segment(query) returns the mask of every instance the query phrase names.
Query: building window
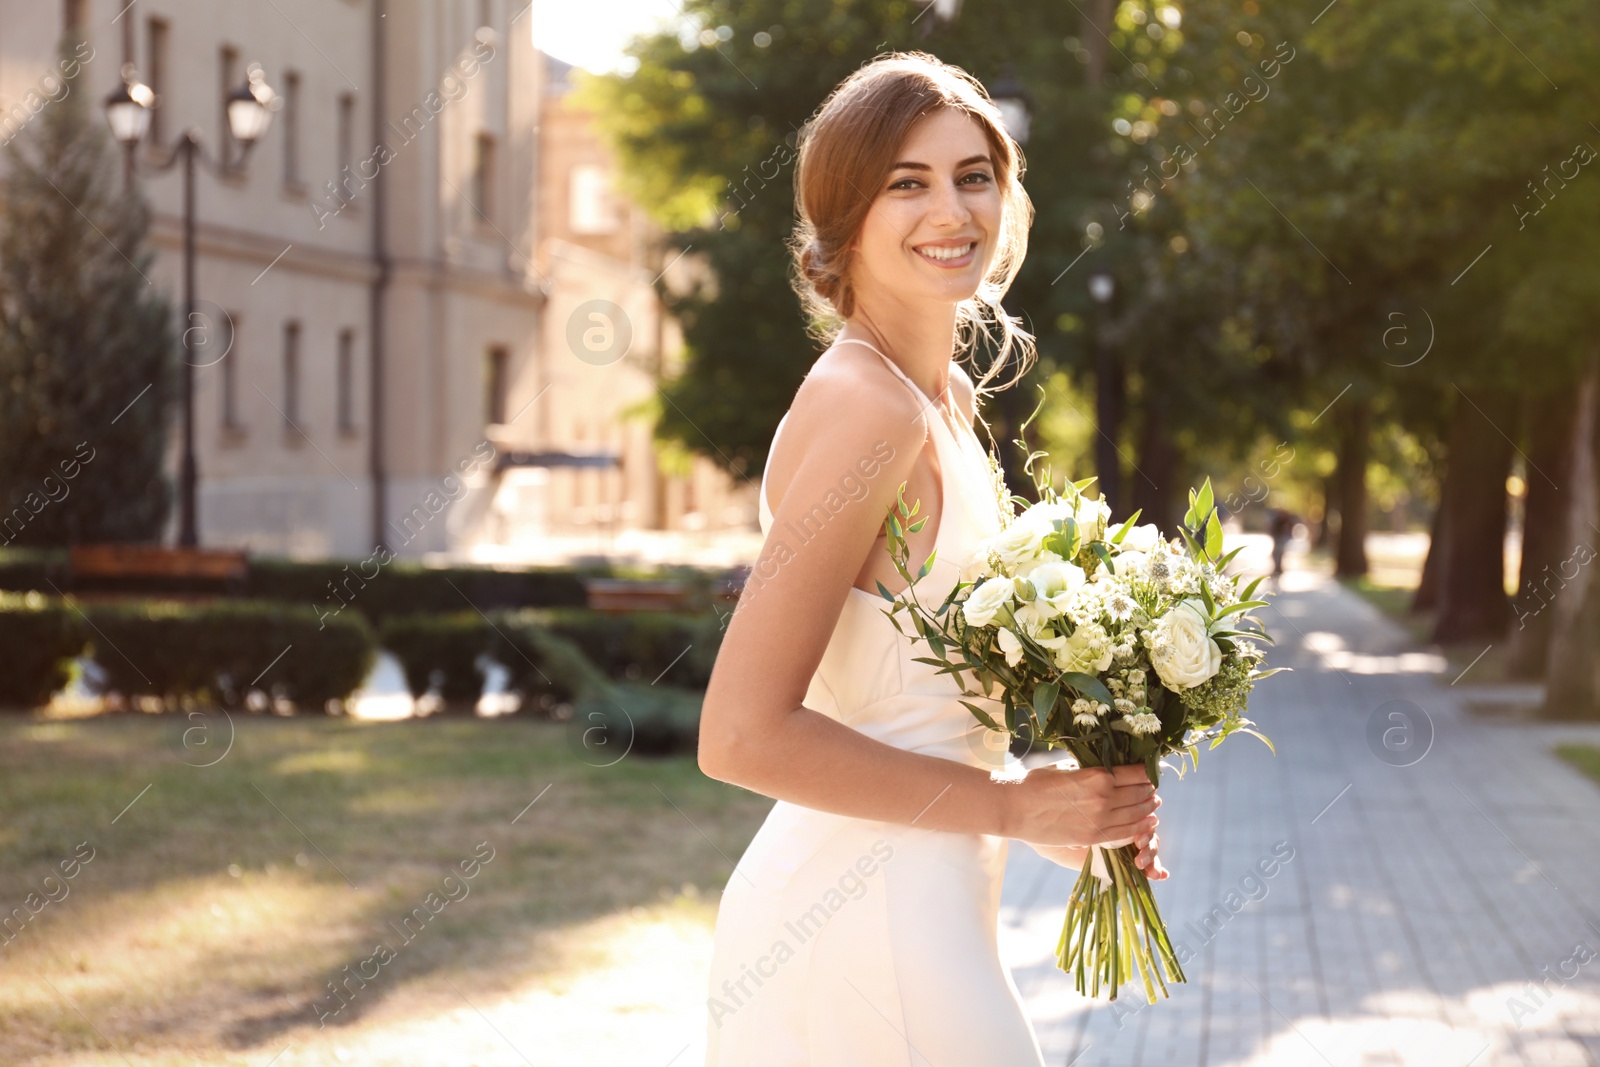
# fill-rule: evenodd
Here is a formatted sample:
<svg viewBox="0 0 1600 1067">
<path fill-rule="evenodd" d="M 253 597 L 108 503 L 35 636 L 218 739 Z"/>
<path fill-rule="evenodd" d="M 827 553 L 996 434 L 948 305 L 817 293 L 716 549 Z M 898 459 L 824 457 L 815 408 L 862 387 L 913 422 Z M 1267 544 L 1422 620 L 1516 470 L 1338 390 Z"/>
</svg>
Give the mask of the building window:
<svg viewBox="0 0 1600 1067">
<path fill-rule="evenodd" d="M 219 74 L 221 83 L 219 120 L 220 134 L 218 141 L 221 161 L 225 167 L 236 158 L 237 143 L 233 136 L 227 113 L 227 99 L 241 81 L 239 52 L 235 47 L 225 45 L 219 49 Z"/>
<path fill-rule="evenodd" d="M 169 27 L 167 21 L 157 18 L 150 18 L 147 23 L 147 65 L 145 81 L 154 94 L 154 101 L 149 129 L 149 139 L 152 144 L 164 146 L 167 140 L 166 103 L 166 93 L 168 74 L 168 53 Z"/>
<path fill-rule="evenodd" d="M 492 227 L 498 213 L 496 201 L 496 140 L 492 134 L 481 133 L 477 135 L 473 177 L 474 199 L 477 212 L 484 223 Z"/>
<path fill-rule="evenodd" d="M 299 401 L 300 391 L 300 358 L 301 324 L 292 320 L 284 325 L 282 409 L 288 428 L 298 429 L 300 421 Z"/>
<path fill-rule="evenodd" d="M 492 0 L 479 0 L 478 9 L 478 25 L 481 27 L 493 27 L 492 12 Z"/>
<path fill-rule="evenodd" d="M 354 382 L 355 330 L 345 329 L 339 335 L 336 369 L 336 398 L 338 429 L 343 433 L 349 434 L 355 432 L 354 401 L 353 388 Z"/>
<path fill-rule="evenodd" d="M 485 367 L 486 403 L 485 412 L 486 422 L 492 424 L 502 424 L 506 422 L 509 364 L 509 352 L 505 346 L 493 346 L 487 353 Z"/>
<path fill-rule="evenodd" d="M 80 38 L 85 27 L 85 0 L 64 0 L 63 13 L 63 33 Z"/>
<path fill-rule="evenodd" d="M 224 355 L 220 361 L 221 419 L 224 430 L 237 432 L 243 430 L 238 404 L 238 366 L 239 354 L 236 349 L 238 315 L 228 311 L 216 325 Z"/>
<path fill-rule="evenodd" d="M 284 160 L 283 182 L 286 186 L 297 188 L 303 185 L 300 154 L 301 78 L 298 72 L 286 71 L 284 77 L 284 101 L 282 123 L 283 128 Z"/>
<path fill-rule="evenodd" d="M 616 212 L 611 195 L 610 176 L 606 168 L 593 164 L 582 164 L 574 167 L 570 173 L 569 225 L 572 232 L 580 234 L 601 234 L 614 232 L 617 228 Z"/>
<path fill-rule="evenodd" d="M 341 200 L 354 200 L 356 194 L 356 179 L 351 170 L 354 160 L 355 114 L 355 96 L 347 93 L 339 96 L 338 105 L 337 150 L 338 182 Z"/>
</svg>

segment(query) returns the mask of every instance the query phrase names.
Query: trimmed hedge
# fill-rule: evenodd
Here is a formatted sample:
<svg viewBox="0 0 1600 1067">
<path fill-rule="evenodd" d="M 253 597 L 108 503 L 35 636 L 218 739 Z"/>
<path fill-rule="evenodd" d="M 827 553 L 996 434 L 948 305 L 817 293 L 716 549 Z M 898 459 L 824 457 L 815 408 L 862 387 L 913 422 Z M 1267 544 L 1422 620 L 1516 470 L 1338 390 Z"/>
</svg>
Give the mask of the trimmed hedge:
<svg viewBox="0 0 1600 1067">
<path fill-rule="evenodd" d="M 400 660 L 412 698 L 420 698 L 436 686 L 445 703 L 444 710 L 449 713 L 472 715 L 486 677 L 479 661 L 488 651 L 493 630 L 481 615 L 473 610 L 443 615 L 409 615 L 386 620 L 379 630 L 379 642 Z"/>
<path fill-rule="evenodd" d="M 508 688 L 520 694 L 522 713 L 536 712 L 546 717 L 553 717 L 559 705 L 573 705 L 585 693 L 603 689 L 609 683 L 605 673 L 589 660 L 575 643 L 545 628 L 540 621 L 542 612 L 526 610 L 518 612 L 498 612 L 494 617 L 496 632 L 491 636 L 490 656 L 509 671 Z"/>
<path fill-rule="evenodd" d="M 69 680 L 71 662 L 85 647 L 88 631 L 76 614 L 57 597 L 47 597 L 37 592 L 14 594 L 0 592 L 0 710 L 26 710 L 48 704 L 53 694 L 65 687 Z"/>
<path fill-rule="evenodd" d="M 653 611 L 630 612 L 613 614 L 585 610 L 553 609 L 537 613 L 545 626 L 553 632 L 574 642 L 586 657 L 610 677 L 620 681 L 657 682 L 689 689 L 705 689 L 708 684 L 723 635 L 720 617 L 714 612 L 693 614 Z"/>
<path fill-rule="evenodd" d="M 357 611 L 379 626 L 388 619 L 417 614 L 442 615 L 474 610 L 484 611 L 533 606 L 584 606 L 587 602 L 584 578 L 609 575 L 607 568 L 538 568 L 502 570 L 482 566 L 432 567 L 410 560 L 397 560 L 380 567 L 374 562 L 363 567 L 362 561 L 299 562 L 277 559 L 252 559 L 246 585 L 246 596 L 303 603 L 331 617 Z"/>
<path fill-rule="evenodd" d="M 488 566 L 431 567 L 415 560 L 394 560 L 380 567 L 375 560 L 303 561 L 261 556 L 250 559 L 248 576 L 236 587 L 224 591 L 245 599 L 296 603 L 313 608 L 327 618 L 343 616 L 347 608 L 365 616 L 375 626 L 388 619 L 411 614 L 449 614 L 473 608 L 487 613 L 525 608 L 586 607 L 586 578 L 674 580 L 685 584 L 691 612 L 709 611 L 727 577 L 719 572 L 679 565 L 648 569 L 602 564 L 585 566 L 500 569 Z M 73 579 L 65 549 L 0 549 L 0 590 L 55 592 L 120 592 L 154 597 L 218 592 L 217 583 L 211 580 L 145 577 Z"/>
<path fill-rule="evenodd" d="M 582 755 L 590 753 L 609 762 L 627 755 L 658 756 L 696 752 L 703 694 L 661 685 L 633 682 L 613 682 L 602 690 L 593 691 L 581 697 L 574 709 L 574 740 Z"/>
<path fill-rule="evenodd" d="M 130 697 L 156 696 L 170 707 L 193 701 L 213 700 L 226 705 L 243 705 L 247 691 L 257 688 L 309 710 L 325 710 L 328 701 L 346 699 L 361 686 L 376 659 L 376 638 L 362 616 L 353 613 L 323 620 L 310 608 L 268 602 L 224 601 L 198 605 L 156 600 L 92 605 L 86 609 L 95 631 L 90 634 L 93 657 L 103 676 L 98 688 Z"/>
<path fill-rule="evenodd" d="M 0 551 L 0 590 L 52 592 L 111 592 L 155 597 L 222 592 L 245 599 L 294 603 L 317 610 L 330 619 L 354 610 L 376 625 L 386 618 L 415 613 L 448 613 L 474 606 L 484 611 L 535 606 L 584 606 L 587 602 L 584 578 L 618 576 L 604 565 L 583 568 L 551 567 L 502 570 L 486 566 L 431 567 L 414 560 L 396 560 L 380 567 L 375 561 L 296 561 L 277 558 L 250 558 L 248 574 L 241 583 L 222 588 L 213 580 L 164 577 L 102 577 L 77 581 L 72 574 L 65 549 L 7 549 Z"/>
</svg>

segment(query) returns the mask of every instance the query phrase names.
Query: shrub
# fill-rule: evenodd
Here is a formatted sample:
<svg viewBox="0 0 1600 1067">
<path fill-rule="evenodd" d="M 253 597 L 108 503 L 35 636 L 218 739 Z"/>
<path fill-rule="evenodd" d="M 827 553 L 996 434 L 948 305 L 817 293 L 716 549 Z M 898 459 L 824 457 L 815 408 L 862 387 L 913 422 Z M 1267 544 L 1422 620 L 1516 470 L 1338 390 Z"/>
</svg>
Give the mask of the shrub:
<svg viewBox="0 0 1600 1067">
<path fill-rule="evenodd" d="M 585 693 L 606 687 L 606 675 L 586 657 L 576 643 L 547 629 L 542 621 L 546 613 L 534 611 L 496 612 L 494 619 L 496 630 L 492 637 L 490 655 L 510 672 L 508 688 L 517 692 L 521 701 L 520 712 L 553 717 L 559 705 L 572 705 Z"/>
<path fill-rule="evenodd" d="M 312 608 L 268 602 L 228 601 L 200 604 L 150 600 L 92 605 L 87 611 L 96 631 L 91 635 L 95 662 L 104 676 L 99 688 L 132 696 L 156 696 L 171 707 L 189 701 L 215 700 L 230 705 L 243 705 L 247 691 L 258 688 L 308 709 L 324 710 L 328 701 L 347 698 L 360 687 L 375 659 L 376 643 L 370 628 L 359 615 L 321 620 Z"/>
<path fill-rule="evenodd" d="M 57 598 L 48 598 L 37 592 L 24 594 L 0 594 L 0 709 L 29 709 L 47 704 L 53 694 L 67 685 L 71 659 L 81 653 L 86 643 L 86 629 L 74 612 Z"/>
<path fill-rule="evenodd" d="M 469 610 L 442 615 L 416 614 L 387 619 L 380 629 L 380 642 L 400 660 L 412 696 L 418 699 L 437 686 L 447 713 L 472 715 L 486 679 L 479 659 L 490 651 L 491 626 L 479 612 Z"/>
<path fill-rule="evenodd" d="M 611 613 L 572 609 L 553 609 L 539 614 L 549 630 L 574 642 L 590 660 L 609 677 L 621 681 L 655 682 L 691 689 L 706 688 L 722 637 L 720 618 L 713 612 L 690 614 L 651 611 Z"/>
<path fill-rule="evenodd" d="M 537 606 L 583 606 L 588 601 L 583 579 L 595 571 L 556 567 L 503 570 L 484 566 L 432 567 L 413 560 L 396 560 L 380 567 L 377 561 L 298 562 L 280 559 L 252 559 L 246 585 L 248 596 L 302 602 L 331 617 L 357 611 L 379 627 L 387 620 L 418 615 L 451 615 L 474 608 L 482 611 Z"/>
<path fill-rule="evenodd" d="M 601 689 L 592 690 L 581 697 L 574 708 L 574 727 L 584 730 L 584 747 L 609 753 L 613 750 L 631 755 L 654 756 L 694 753 L 697 748 L 703 694 L 666 686 L 634 682 L 614 682 Z"/>
</svg>

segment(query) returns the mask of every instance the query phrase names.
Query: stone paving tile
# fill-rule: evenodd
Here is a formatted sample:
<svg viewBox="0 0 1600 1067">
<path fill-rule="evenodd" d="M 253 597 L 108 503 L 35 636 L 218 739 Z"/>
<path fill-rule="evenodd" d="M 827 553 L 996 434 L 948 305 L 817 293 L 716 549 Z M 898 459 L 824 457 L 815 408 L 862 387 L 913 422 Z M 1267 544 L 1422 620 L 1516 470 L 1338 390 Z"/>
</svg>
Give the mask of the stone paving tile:
<svg viewBox="0 0 1600 1067">
<path fill-rule="evenodd" d="M 1408 649 L 1404 634 L 1364 601 L 1321 575 L 1293 572 L 1264 620 L 1280 637 L 1268 663 L 1294 667 L 1260 685 L 1250 713 L 1278 748 L 1276 757 L 1255 739 L 1241 735 L 1201 755 L 1198 773 L 1163 776 L 1162 857 L 1174 876 L 1158 887 L 1158 901 L 1189 978 L 1152 1006 L 1131 986 L 1113 1002 L 1082 997 L 1055 964 L 1054 949 L 1074 875 L 1018 844 L 1011 847 L 1003 905 L 1002 946 L 1053 1067 L 1229 1067 L 1250 1065 L 1499 1067 L 1503 1065 L 1600 1065 L 1600 892 L 1600 789 L 1550 752 L 1560 740 L 1600 743 L 1600 724 L 1529 724 L 1470 713 L 1467 700 L 1536 697 L 1528 688 L 1475 686 L 1469 671 L 1452 683 L 1440 656 Z M 1255 868 L 1281 842 L 1295 850 L 1267 879 Z"/>
</svg>

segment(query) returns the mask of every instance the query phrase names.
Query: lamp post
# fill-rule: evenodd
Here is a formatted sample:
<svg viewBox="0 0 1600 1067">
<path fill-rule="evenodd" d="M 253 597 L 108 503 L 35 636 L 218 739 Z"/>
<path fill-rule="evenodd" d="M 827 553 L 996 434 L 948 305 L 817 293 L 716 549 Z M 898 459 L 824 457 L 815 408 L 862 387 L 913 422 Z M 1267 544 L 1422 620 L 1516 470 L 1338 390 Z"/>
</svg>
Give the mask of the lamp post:
<svg viewBox="0 0 1600 1067">
<path fill-rule="evenodd" d="M 990 99 L 1000 111 L 1006 129 L 1019 146 L 1025 146 L 1029 135 L 1033 100 L 1031 94 L 1016 75 L 1013 63 L 1008 62 L 1003 66 L 1001 75 L 994 83 L 990 91 Z"/>
<path fill-rule="evenodd" d="M 1115 291 L 1114 277 L 1107 273 L 1094 273 L 1088 280 L 1089 293 L 1096 307 L 1094 328 L 1096 420 L 1098 432 L 1095 444 L 1095 466 L 1102 497 L 1113 510 L 1121 510 L 1121 475 L 1120 456 L 1115 443 L 1120 430 L 1123 401 L 1122 368 L 1114 357 L 1105 335 Z"/>
<path fill-rule="evenodd" d="M 271 113 L 282 104 L 265 81 L 259 64 L 251 63 L 246 82 L 226 97 L 226 114 L 231 134 L 244 148 L 237 160 L 209 159 L 204 151 L 200 128 L 191 125 L 180 134 L 162 161 L 150 167 L 153 172 L 165 172 L 181 162 L 184 176 L 184 234 L 183 261 L 184 310 L 182 392 L 182 453 L 180 473 L 180 518 L 178 544 L 189 548 L 198 545 L 196 497 L 197 470 L 194 447 L 194 365 L 189 349 L 196 318 L 196 168 L 202 162 L 217 175 L 241 172 L 251 149 L 270 125 Z M 131 157 L 149 129 L 155 98 L 149 87 L 138 81 L 130 63 L 123 66 L 124 83 L 104 100 L 105 116 L 115 138 L 125 147 Z"/>
</svg>

